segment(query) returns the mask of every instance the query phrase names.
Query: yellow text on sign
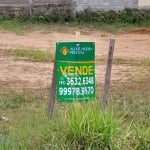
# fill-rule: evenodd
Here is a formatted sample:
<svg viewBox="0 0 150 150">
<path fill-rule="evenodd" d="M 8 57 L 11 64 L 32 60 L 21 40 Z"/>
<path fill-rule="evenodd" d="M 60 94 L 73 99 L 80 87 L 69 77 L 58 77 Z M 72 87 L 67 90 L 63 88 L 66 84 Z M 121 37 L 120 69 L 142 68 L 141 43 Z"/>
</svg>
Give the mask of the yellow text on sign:
<svg viewBox="0 0 150 150">
<path fill-rule="evenodd" d="M 67 75 L 71 76 L 78 75 L 93 75 L 94 74 L 93 69 L 94 71 L 94 66 L 60 66 L 60 69 L 61 73 L 63 76 L 67 74 Z"/>
</svg>

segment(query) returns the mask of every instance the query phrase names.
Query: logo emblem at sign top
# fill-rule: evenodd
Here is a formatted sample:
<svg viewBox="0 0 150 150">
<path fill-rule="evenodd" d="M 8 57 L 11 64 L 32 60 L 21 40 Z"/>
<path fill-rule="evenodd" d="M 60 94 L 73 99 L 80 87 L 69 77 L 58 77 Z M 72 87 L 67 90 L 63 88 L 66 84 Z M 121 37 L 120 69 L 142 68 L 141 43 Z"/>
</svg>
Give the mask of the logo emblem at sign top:
<svg viewBox="0 0 150 150">
<path fill-rule="evenodd" d="M 66 56 L 69 52 L 68 48 L 67 47 L 63 47 L 61 50 L 62 55 Z"/>
</svg>

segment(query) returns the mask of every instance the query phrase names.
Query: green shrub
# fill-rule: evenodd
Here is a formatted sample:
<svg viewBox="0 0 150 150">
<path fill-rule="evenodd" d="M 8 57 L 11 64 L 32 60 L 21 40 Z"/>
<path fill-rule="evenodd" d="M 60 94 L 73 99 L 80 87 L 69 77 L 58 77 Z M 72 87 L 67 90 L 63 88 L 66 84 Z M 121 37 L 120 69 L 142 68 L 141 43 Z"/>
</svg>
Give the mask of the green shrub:
<svg viewBox="0 0 150 150">
<path fill-rule="evenodd" d="M 102 11 L 92 12 L 88 10 L 82 11 L 84 12 L 79 12 L 76 14 L 76 18 L 78 22 L 97 22 L 101 24 L 102 23 L 110 24 L 115 23 L 133 24 L 139 24 L 145 22 L 150 21 L 150 11 L 148 10 L 129 9 L 124 9 L 124 10 L 116 12 L 117 11 L 107 11 L 109 12 Z"/>
<path fill-rule="evenodd" d="M 14 19 L 20 22 L 24 22 L 28 21 L 34 23 L 60 23 L 71 22 L 84 23 L 88 22 L 93 23 L 104 24 L 102 23 L 111 24 L 115 23 L 130 24 L 140 24 L 146 22 L 150 23 L 150 10 L 146 10 L 130 9 L 125 9 L 117 12 L 115 11 L 106 11 L 108 12 L 101 10 L 102 11 L 92 12 L 91 10 L 87 9 L 85 10 L 80 12 L 76 12 L 76 14 L 72 14 L 74 13 L 70 12 L 71 11 L 63 13 L 54 12 L 50 14 L 42 14 L 30 16 L 26 16 L 16 15 Z M 2 16 L 0 16 L 0 23 L 6 20 L 8 20 L 10 19 Z"/>
<path fill-rule="evenodd" d="M 92 12 L 91 10 L 87 9 L 87 10 L 81 12 L 77 12 L 73 14 L 72 12 L 68 12 L 62 13 L 54 12 L 50 14 L 42 14 L 30 16 L 22 16 L 17 14 L 14 18 L 11 18 L 0 16 L 0 28 L 1 30 L 14 31 L 19 34 L 23 32 L 26 29 L 35 29 L 37 26 L 53 24 L 70 25 L 75 25 L 80 26 L 80 25 L 89 27 L 93 27 L 111 32 L 115 32 L 119 29 L 125 28 L 142 27 L 149 27 L 150 25 L 150 10 L 125 9 L 117 12 L 115 11 L 106 11 L 108 12 L 101 10 L 102 11 Z"/>
</svg>

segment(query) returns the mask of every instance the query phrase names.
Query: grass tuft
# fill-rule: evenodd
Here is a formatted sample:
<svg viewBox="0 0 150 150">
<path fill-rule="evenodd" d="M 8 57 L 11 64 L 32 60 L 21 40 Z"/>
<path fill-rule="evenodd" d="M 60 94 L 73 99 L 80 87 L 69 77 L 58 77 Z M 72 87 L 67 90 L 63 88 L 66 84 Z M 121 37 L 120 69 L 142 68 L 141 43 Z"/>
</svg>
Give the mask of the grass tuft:
<svg viewBox="0 0 150 150">
<path fill-rule="evenodd" d="M 75 104 L 67 114 L 66 118 L 66 122 L 67 122 L 66 126 L 68 129 L 68 138 L 66 138 L 72 142 L 77 148 L 78 149 L 82 148 L 83 149 L 110 149 L 113 147 L 115 147 L 115 144 L 113 140 L 116 135 L 117 135 L 118 131 L 118 123 L 113 114 L 113 112 L 102 112 L 99 107 L 98 107 L 94 104 L 95 105 L 87 104 L 83 105 L 77 104 Z"/>
<path fill-rule="evenodd" d="M 8 56 L 12 56 L 16 57 L 17 60 L 34 61 L 32 62 L 52 62 L 54 59 L 54 55 L 50 52 L 46 51 L 34 50 L 29 50 L 21 49 L 17 49 L 15 50 L 7 50 L 3 53 L 6 53 L 4 54 Z"/>
<path fill-rule="evenodd" d="M 113 60 L 113 64 L 118 65 L 123 65 L 124 64 L 132 66 L 138 66 L 149 67 L 150 65 L 150 58 L 136 59 L 132 58 L 128 58 L 114 57 Z M 98 62 L 105 63 L 106 63 L 107 58 L 103 56 L 104 57 L 98 58 L 97 59 L 97 64 Z"/>
</svg>

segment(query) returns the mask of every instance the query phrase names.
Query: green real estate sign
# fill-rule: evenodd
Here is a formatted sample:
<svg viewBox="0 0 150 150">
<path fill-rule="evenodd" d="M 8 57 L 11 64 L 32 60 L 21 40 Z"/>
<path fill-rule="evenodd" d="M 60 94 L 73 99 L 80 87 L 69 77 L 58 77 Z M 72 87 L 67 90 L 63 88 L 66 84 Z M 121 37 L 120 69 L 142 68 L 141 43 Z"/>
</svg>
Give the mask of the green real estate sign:
<svg viewBox="0 0 150 150">
<path fill-rule="evenodd" d="M 92 100 L 95 98 L 95 43 L 93 42 L 61 42 L 56 44 L 56 73 L 57 99 L 60 102 L 85 101 Z"/>
</svg>

